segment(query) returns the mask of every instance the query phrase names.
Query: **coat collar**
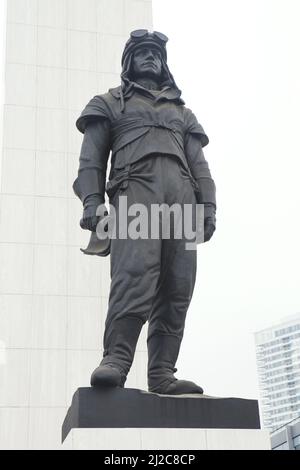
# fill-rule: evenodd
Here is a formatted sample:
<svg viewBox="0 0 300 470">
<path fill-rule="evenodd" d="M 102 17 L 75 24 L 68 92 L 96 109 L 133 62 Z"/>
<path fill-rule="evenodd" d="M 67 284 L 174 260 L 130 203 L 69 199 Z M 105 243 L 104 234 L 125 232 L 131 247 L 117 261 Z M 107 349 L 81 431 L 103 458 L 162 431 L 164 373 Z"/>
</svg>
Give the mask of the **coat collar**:
<svg viewBox="0 0 300 470">
<path fill-rule="evenodd" d="M 171 87 L 167 87 L 156 97 L 149 91 L 135 82 L 131 82 L 127 89 L 124 93 L 124 100 L 129 99 L 133 95 L 135 91 L 142 94 L 146 94 L 152 96 L 157 102 L 161 100 L 175 101 L 179 104 L 185 104 L 184 100 L 181 97 L 181 91 L 177 88 Z M 109 89 L 109 93 L 117 99 L 120 99 L 121 86 Z"/>
</svg>

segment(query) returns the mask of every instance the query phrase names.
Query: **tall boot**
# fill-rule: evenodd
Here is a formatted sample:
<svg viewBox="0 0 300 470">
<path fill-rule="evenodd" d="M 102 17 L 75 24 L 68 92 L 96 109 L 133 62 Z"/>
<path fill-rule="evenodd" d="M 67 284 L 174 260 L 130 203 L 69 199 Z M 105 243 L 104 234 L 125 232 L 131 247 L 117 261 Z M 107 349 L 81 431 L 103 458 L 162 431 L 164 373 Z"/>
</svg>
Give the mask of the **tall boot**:
<svg viewBox="0 0 300 470">
<path fill-rule="evenodd" d="M 91 377 L 91 386 L 98 387 L 124 387 L 125 382 L 133 361 L 137 343 L 142 327 L 144 323 L 141 319 L 133 317 L 127 317 L 115 321 L 105 333 L 105 346 L 104 355 L 99 367 L 96 368 Z"/>
<path fill-rule="evenodd" d="M 203 390 L 201 387 L 190 381 L 176 379 L 174 375 L 177 370 L 175 366 L 178 356 L 181 342 L 181 338 L 171 335 L 158 334 L 150 337 L 147 342 L 148 348 L 148 387 L 150 392 L 171 395 L 192 394 L 196 393 L 203 394 Z"/>
</svg>

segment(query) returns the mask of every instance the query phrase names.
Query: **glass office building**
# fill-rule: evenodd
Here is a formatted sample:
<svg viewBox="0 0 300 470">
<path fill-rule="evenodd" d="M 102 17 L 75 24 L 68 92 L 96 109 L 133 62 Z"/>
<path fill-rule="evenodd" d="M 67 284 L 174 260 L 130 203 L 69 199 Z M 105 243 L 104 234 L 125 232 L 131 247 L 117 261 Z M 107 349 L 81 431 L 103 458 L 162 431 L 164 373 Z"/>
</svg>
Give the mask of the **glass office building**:
<svg viewBox="0 0 300 470">
<path fill-rule="evenodd" d="M 262 413 L 264 426 L 274 431 L 300 416 L 300 314 L 288 318 L 283 322 L 272 327 L 255 333 L 256 350 L 261 402 L 260 402 Z"/>
<path fill-rule="evenodd" d="M 291 422 L 287 425 L 279 428 L 271 435 L 271 440 L 272 450 L 300 450 L 300 417 Z"/>
</svg>

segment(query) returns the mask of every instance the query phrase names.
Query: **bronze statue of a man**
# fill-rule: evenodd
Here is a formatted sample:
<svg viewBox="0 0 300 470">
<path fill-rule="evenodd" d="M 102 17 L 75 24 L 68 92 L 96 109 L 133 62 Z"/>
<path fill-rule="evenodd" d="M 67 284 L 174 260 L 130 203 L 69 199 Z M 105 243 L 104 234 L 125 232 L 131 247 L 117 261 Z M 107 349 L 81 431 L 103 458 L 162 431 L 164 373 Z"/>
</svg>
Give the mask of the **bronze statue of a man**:
<svg viewBox="0 0 300 470">
<path fill-rule="evenodd" d="M 141 203 L 150 208 L 152 204 L 204 204 L 204 241 L 209 241 L 215 229 L 215 214 L 216 208 L 215 185 L 202 149 L 208 142 L 208 138 L 192 111 L 187 108 L 167 64 L 166 44 L 168 39 L 163 33 L 137 30 L 132 32 L 122 55 L 121 86 L 110 89 L 108 93 L 94 97 L 86 106 L 76 124 L 78 129 L 84 134 L 78 176 L 73 185 L 74 191 L 83 203 L 84 210 L 80 225 L 94 233 L 100 218 L 96 215 L 97 207 L 104 202 L 105 189 L 118 214 L 120 196 L 127 196 L 127 204 Z M 109 303 L 104 336 L 104 353 L 100 366 L 92 373 L 91 386 L 123 387 L 133 361 L 136 345 L 144 322 L 149 321 L 147 344 L 148 350 L 148 391 L 163 394 L 174 394 L 203 393 L 203 389 L 192 382 L 174 378 L 175 366 L 183 336 L 186 314 L 192 297 L 196 275 L 196 250 L 186 250 L 186 239 L 139 238 L 135 239 L 118 237 L 110 240 L 111 280 Z M 109 180 L 106 185 L 106 172 L 110 150 L 112 154 Z"/>
</svg>

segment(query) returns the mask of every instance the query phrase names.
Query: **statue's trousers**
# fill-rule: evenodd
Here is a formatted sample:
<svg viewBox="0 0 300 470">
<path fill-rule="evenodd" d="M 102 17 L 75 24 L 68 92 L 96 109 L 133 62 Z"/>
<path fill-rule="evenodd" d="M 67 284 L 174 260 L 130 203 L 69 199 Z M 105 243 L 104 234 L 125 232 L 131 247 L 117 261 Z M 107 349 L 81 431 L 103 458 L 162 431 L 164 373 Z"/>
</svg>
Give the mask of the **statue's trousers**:
<svg viewBox="0 0 300 470">
<path fill-rule="evenodd" d="M 187 249 L 187 244 L 191 243 L 184 231 L 184 210 L 192 211 L 192 223 L 190 230 L 195 228 L 196 198 L 194 189 L 189 175 L 176 157 L 158 154 L 146 157 L 123 170 L 117 170 L 113 176 L 113 181 L 120 181 L 109 201 L 116 210 L 116 238 L 111 239 L 111 283 L 104 338 L 104 357 L 102 364 L 108 363 L 118 364 L 127 375 L 135 348 L 135 344 L 128 344 L 137 341 L 140 329 L 145 322 L 149 321 L 148 338 L 158 334 L 174 335 L 181 340 L 183 335 L 186 315 L 192 296 L 195 282 L 197 254 L 196 249 Z M 161 217 L 159 236 L 151 237 L 151 227 L 157 236 L 157 216 L 158 206 L 165 203 L 171 210 L 174 204 L 181 208 L 171 220 L 170 238 L 168 240 L 168 230 L 162 235 L 163 222 Z M 136 227 L 137 216 L 141 215 L 134 204 L 142 204 L 148 214 L 148 227 Z M 120 210 L 127 221 L 128 238 L 120 239 Z M 138 229 L 143 235 L 148 232 L 148 238 L 131 238 L 130 225 L 133 221 L 134 235 Z M 132 328 L 128 334 L 122 334 L 122 328 Z M 130 215 L 127 219 L 124 210 L 125 205 Z M 133 334 L 133 325 L 137 325 L 137 334 Z M 116 337 L 119 333 L 120 342 L 116 346 Z M 191 223 L 191 218 L 187 215 L 186 220 Z M 127 196 L 126 203 L 124 198 L 121 202 L 122 196 Z M 179 228 L 175 236 L 175 227 Z M 132 352 L 126 355 L 126 351 Z"/>
</svg>

